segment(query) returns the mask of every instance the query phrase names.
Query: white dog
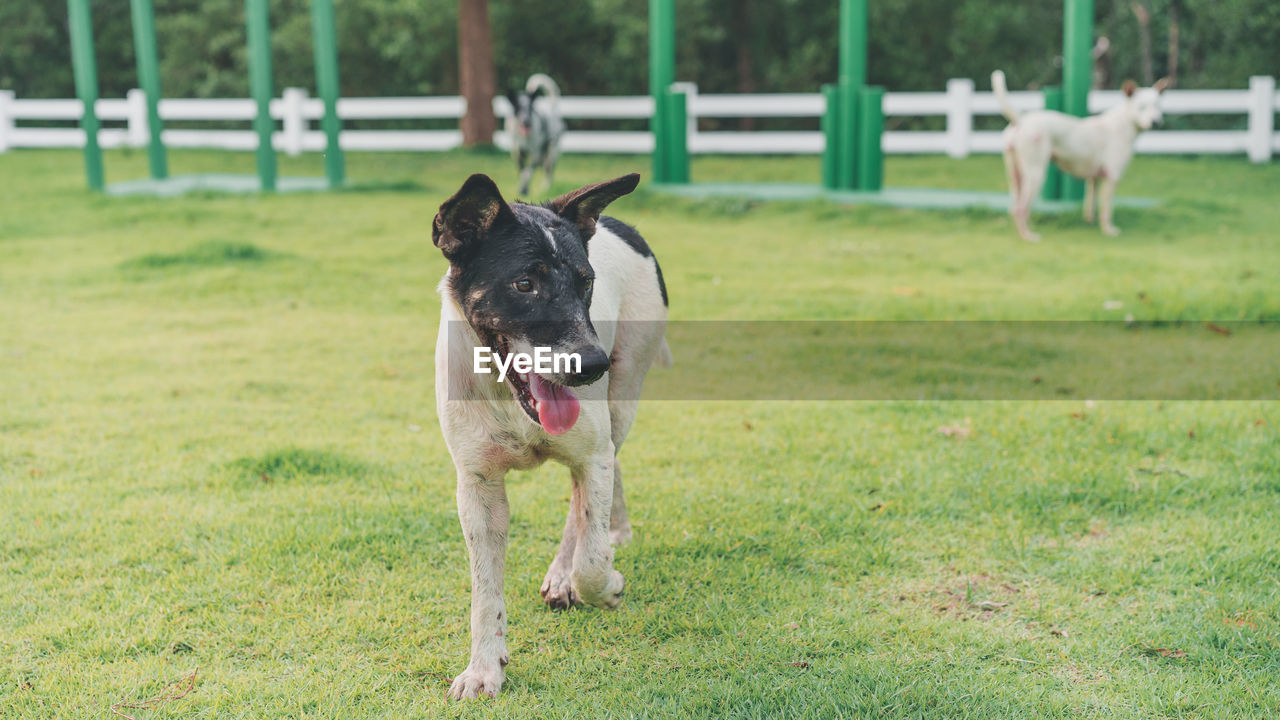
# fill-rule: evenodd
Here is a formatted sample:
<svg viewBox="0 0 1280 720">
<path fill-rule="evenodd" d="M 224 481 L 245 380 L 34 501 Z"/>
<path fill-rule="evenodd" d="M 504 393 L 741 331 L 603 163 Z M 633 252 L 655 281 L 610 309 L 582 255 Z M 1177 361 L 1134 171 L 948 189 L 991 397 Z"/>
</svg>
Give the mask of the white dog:
<svg viewBox="0 0 1280 720">
<path fill-rule="evenodd" d="M 1161 79 L 1152 88 L 1138 89 L 1134 81 L 1126 81 L 1123 88 L 1126 98 L 1123 103 L 1099 115 L 1081 118 L 1054 111 L 1039 111 L 1019 114 L 1008 101 L 1005 77 L 1001 70 L 992 73 L 992 87 L 1010 124 L 1003 133 L 1003 153 L 1013 202 L 1011 213 L 1019 233 L 1026 241 L 1037 241 L 1040 237 L 1029 229 L 1030 205 L 1042 188 L 1051 160 L 1055 161 L 1060 169 L 1085 181 L 1084 219 L 1093 223 L 1095 198 L 1098 205 L 1101 230 L 1110 237 L 1120 232 L 1112 223 L 1112 208 L 1116 184 L 1132 158 L 1134 142 L 1138 135 L 1163 120 L 1158 98 L 1168 85 L 1168 79 Z"/>
</svg>

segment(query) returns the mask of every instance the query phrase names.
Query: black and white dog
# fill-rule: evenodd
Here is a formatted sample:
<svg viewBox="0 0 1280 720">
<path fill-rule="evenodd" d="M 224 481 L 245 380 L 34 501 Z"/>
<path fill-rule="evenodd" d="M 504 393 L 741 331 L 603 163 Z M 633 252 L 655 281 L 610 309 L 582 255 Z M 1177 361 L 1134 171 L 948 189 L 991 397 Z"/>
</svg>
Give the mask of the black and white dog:
<svg viewBox="0 0 1280 720">
<path fill-rule="evenodd" d="M 546 173 L 547 187 L 551 186 L 559 152 L 559 144 L 565 128 L 559 109 L 560 92 L 557 84 L 548 75 L 537 73 L 528 78 L 524 91 L 509 91 L 507 96 L 513 110 L 506 118 L 506 132 L 511 144 L 512 156 L 520 172 L 520 196 L 527 196 L 532 175 L 537 168 L 542 167 Z M 544 96 L 545 102 L 536 102 Z"/>
<path fill-rule="evenodd" d="M 469 554 L 472 583 L 471 656 L 468 667 L 451 682 L 450 698 L 493 696 L 500 690 L 509 658 L 505 638 L 507 619 L 503 591 L 509 513 L 504 478 L 509 469 L 529 469 L 551 458 L 569 467 L 572 483 L 571 501 L 560 546 L 539 590 L 547 606 L 565 608 L 580 601 L 611 609 L 621 602 L 624 580 L 613 568 L 613 545 L 631 538 L 617 457 L 634 419 L 643 380 L 652 364 L 670 365 L 671 357 L 664 338 L 668 299 L 659 266 L 642 237 L 630 226 L 600 214 L 608 204 L 636 188 L 640 176 L 633 174 L 584 187 L 542 205 L 506 202 L 490 177 L 476 173 L 441 207 L 433 222 L 433 241 L 450 263 L 441 285 L 442 311 L 436 350 L 437 413 L 456 470 L 458 512 Z M 540 349 L 581 359 L 546 373 L 529 367 L 528 358 Z M 511 370 L 502 380 L 496 372 L 480 372 L 479 357 Z"/>
</svg>

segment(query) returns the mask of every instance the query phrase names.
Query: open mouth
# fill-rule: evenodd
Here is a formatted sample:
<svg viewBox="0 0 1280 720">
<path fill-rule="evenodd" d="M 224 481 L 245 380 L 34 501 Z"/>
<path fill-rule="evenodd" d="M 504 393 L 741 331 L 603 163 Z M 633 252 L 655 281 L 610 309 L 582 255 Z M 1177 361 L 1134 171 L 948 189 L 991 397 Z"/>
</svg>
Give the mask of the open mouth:
<svg viewBox="0 0 1280 720">
<path fill-rule="evenodd" d="M 549 381 L 535 373 L 519 373 L 513 369 L 505 376 L 505 382 L 525 413 L 551 435 L 561 435 L 572 429 L 580 414 L 580 404 L 573 392 L 566 387 Z M 504 364 L 511 352 L 509 342 L 501 336 L 496 336 L 490 343 L 495 359 Z"/>
</svg>

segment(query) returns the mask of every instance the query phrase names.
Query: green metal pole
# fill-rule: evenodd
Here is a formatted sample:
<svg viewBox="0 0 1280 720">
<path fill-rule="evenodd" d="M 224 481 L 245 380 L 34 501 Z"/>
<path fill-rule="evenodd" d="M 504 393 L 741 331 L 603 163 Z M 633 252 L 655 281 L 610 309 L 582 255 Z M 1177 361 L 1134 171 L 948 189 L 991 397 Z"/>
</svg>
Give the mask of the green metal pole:
<svg viewBox="0 0 1280 720">
<path fill-rule="evenodd" d="M 838 135 L 837 182 L 839 187 L 845 189 L 857 189 L 857 157 L 859 132 L 858 127 L 859 120 L 858 103 L 861 87 L 848 82 L 840 82 L 839 87 Z"/>
<path fill-rule="evenodd" d="M 312 0 L 313 42 L 317 87 L 324 105 L 324 114 L 321 124 L 327 139 L 325 166 L 330 188 L 335 189 L 341 187 L 344 181 L 344 158 L 339 141 L 341 121 L 337 113 L 337 102 L 339 95 L 339 79 L 335 13 L 333 0 Z"/>
<path fill-rule="evenodd" d="M 257 106 L 257 113 L 253 124 L 259 139 L 256 157 L 262 191 L 272 191 L 276 189 L 277 170 L 276 159 L 272 143 L 274 124 L 269 111 L 269 106 L 273 93 L 269 13 L 267 0 L 246 0 L 246 17 L 249 57 L 250 83 L 251 94 Z"/>
<path fill-rule="evenodd" d="M 839 145 L 840 107 L 840 94 L 838 85 L 826 84 L 821 87 L 827 109 L 821 119 L 821 127 L 825 141 L 825 145 L 822 158 L 822 178 L 823 186 L 828 189 L 836 189 L 838 185 L 838 172 L 840 153 Z"/>
<path fill-rule="evenodd" d="M 883 185 L 883 156 L 881 142 L 884 121 L 883 108 L 884 88 L 875 86 L 863 87 L 859 101 L 860 116 L 858 125 L 859 137 L 857 156 L 858 164 L 858 188 L 864 191 L 880 191 Z"/>
<path fill-rule="evenodd" d="M 1079 117 L 1088 116 L 1088 95 L 1091 84 L 1093 63 L 1092 53 L 1093 41 L 1094 0 L 1065 0 L 1064 11 L 1063 56 L 1063 112 Z M 1084 194 L 1083 181 L 1065 175 L 1061 197 L 1070 200 L 1081 200 Z"/>
<path fill-rule="evenodd" d="M 654 177 L 655 182 L 667 182 L 670 174 L 667 165 L 671 131 L 665 123 L 670 113 L 665 104 L 669 87 L 674 80 L 675 58 L 675 0 L 649 0 L 649 64 L 650 92 L 655 106 L 650 128 L 655 142 L 653 157 Z"/>
<path fill-rule="evenodd" d="M 83 106 L 81 126 L 86 136 L 84 150 L 87 184 L 92 190 L 102 190 L 104 186 L 104 174 L 102 154 L 98 139 L 99 122 L 96 113 L 95 103 L 98 98 L 98 83 L 89 0 L 68 0 L 68 11 L 72 51 L 74 81 L 77 95 Z"/>
<path fill-rule="evenodd" d="M 1050 163 L 1046 175 L 1045 181 L 1042 187 L 1041 196 L 1044 200 L 1053 201 L 1061 199 L 1063 174 L 1056 164 Z M 1041 89 L 1044 96 L 1045 110 L 1062 111 L 1063 94 L 1061 88 L 1056 86 L 1046 86 Z"/>
<path fill-rule="evenodd" d="M 839 82 L 849 82 L 859 88 L 867 83 L 868 0 L 841 0 L 839 16 Z"/>
<path fill-rule="evenodd" d="M 868 10 L 868 0 L 840 0 L 839 21 L 839 85 L 840 101 L 838 134 L 837 183 L 842 188 L 853 189 L 858 186 L 857 157 L 860 115 L 858 111 L 858 100 L 867 78 Z"/>
<path fill-rule="evenodd" d="M 666 116 L 664 120 L 668 139 L 666 167 L 667 175 L 666 182 L 684 184 L 690 182 L 690 160 L 687 145 L 687 95 L 683 92 L 668 91 L 664 104 Z"/>
<path fill-rule="evenodd" d="M 168 178 L 168 170 L 166 150 L 162 140 L 163 125 L 157 108 L 161 95 L 153 0 L 131 0 L 132 18 L 136 60 L 139 79 L 146 98 L 149 135 L 148 156 L 151 175 L 154 179 Z"/>
</svg>

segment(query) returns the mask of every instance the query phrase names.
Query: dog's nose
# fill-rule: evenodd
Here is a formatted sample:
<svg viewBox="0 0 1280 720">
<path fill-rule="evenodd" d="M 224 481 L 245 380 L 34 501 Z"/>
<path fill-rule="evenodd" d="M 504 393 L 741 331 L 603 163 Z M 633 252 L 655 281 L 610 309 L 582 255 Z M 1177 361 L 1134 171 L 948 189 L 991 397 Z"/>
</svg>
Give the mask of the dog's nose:
<svg viewBox="0 0 1280 720">
<path fill-rule="evenodd" d="M 611 367 L 610 358 L 601 348 L 592 347 L 577 351 L 581 361 L 581 372 L 566 378 L 566 384 L 574 386 L 589 384 L 599 379 Z"/>
</svg>

